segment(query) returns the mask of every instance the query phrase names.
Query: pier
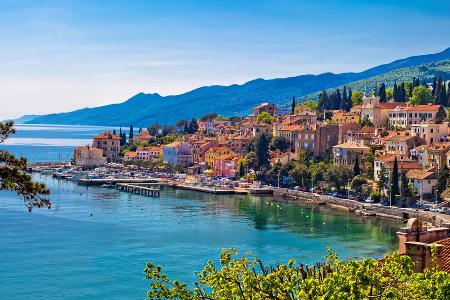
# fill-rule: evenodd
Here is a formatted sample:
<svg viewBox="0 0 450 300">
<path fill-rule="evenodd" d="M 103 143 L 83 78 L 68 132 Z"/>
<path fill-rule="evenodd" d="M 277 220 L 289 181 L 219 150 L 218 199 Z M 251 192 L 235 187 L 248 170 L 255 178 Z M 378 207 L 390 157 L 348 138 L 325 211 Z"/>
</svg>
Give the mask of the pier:
<svg viewBox="0 0 450 300">
<path fill-rule="evenodd" d="M 151 183 L 159 184 L 157 180 L 152 178 L 148 179 L 126 178 L 82 178 L 78 180 L 78 184 L 81 185 L 90 186 L 101 185 L 108 184 L 106 185 L 127 184 L 153 184 Z"/>
<path fill-rule="evenodd" d="M 145 186 L 149 184 L 133 184 L 123 183 L 119 183 L 115 185 L 117 190 L 146 196 L 151 197 L 160 197 L 160 189 L 147 186 Z"/>
</svg>

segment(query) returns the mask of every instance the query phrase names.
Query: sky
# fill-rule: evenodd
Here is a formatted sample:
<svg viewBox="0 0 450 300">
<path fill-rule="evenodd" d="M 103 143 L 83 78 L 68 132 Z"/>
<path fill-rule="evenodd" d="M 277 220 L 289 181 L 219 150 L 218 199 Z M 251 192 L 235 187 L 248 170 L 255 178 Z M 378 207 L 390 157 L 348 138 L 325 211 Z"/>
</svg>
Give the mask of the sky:
<svg viewBox="0 0 450 300">
<path fill-rule="evenodd" d="M 0 0 L 0 119 L 13 118 L 26 114 L 45 114 L 121 102 L 140 92 L 168 95 L 179 94 L 204 85 L 219 85 L 240 84 L 256 78 L 272 78 L 328 72 L 359 71 L 403 57 L 439 52 L 450 46 L 450 1 L 369 1 L 308 1 L 296 0 L 196 1 L 192 0 L 100 1 L 45 1 Z"/>
</svg>

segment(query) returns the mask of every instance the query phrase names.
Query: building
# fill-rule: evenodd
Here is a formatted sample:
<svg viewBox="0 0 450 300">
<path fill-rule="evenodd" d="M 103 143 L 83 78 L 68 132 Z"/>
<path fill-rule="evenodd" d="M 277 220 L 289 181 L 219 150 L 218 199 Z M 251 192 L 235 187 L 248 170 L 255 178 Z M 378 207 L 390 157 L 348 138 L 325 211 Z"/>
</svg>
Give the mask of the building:
<svg viewBox="0 0 450 300">
<path fill-rule="evenodd" d="M 391 132 L 387 137 L 383 138 L 383 143 L 385 148 L 384 151 L 385 154 L 408 155 L 411 149 L 415 147 L 419 144 L 416 137 L 411 135 L 408 131 L 406 132 L 401 132 L 397 131 L 395 132 Z"/>
<path fill-rule="evenodd" d="M 359 123 L 360 121 L 360 115 L 356 113 L 347 112 L 339 111 L 334 111 L 331 119 L 333 123 L 337 124 L 350 123 Z"/>
<path fill-rule="evenodd" d="M 383 166 L 389 174 L 390 177 L 390 170 L 393 166 L 395 159 L 397 159 L 398 167 L 400 163 L 402 165 L 399 167 L 404 169 L 402 170 L 413 170 L 411 169 L 417 170 L 421 168 L 420 164 L 416 161 L 410 158 L 406 155 L 382 155 L 374 159 L 374 180 L 379 182 L 380 176 L 379 178 L 380 172 Z M 399 179 L 400 181 L 400 176 Z"/>
<path fill-rule="evenodd" d="M 274 104 L 267 103 L 263 103 L 257 106 L 252 109 L 253 116 L 257 116 L 263 112 L 266 112 L 270 114 L 271 115 L 275 115 L 276 113 L 276 105 Z"/>
<path fill-rule="evenodd" d="M 351 113 L 358 114 L 361 120 L 366 118 L 369 120 L 377 127 L 387 118 L 389 113 L 393 110 L 398 107 L 406 107 L 408 103 L 404 102 L 384 102 L 386 103 L 380 102 L 379 97 L 364 97 L 362 105 L 353 106 L 350 111 Z"/>
<path fill-rule="evenodd" d="M 134 151 L 126 151 L 128 152 L 124 153 L 124 157 L 123 160 L 128 162 L 131 161 L 135 161 L 137 156 L 137 153 Z"/>
<path fill-rule="evenodd" d="M 137 154 L 136 158 L 137 160 L 146 161 L 156 162 L 160 160 L 163 155 L 163 151 L 162 146 L 149 146 L 147 147 L 138 147 L 136 150 L 136 154 Z"/>
<path fill-rule="evenodd" d="M 242 136 L 235 136 L 230 139 L 230 143 L 229 146 L 232 151 L 242 156 L 246 155 L 247 154 L 249 145 L 252 143 L 252 139 L 250 137 Z"/>
<path fill-rule="evenodd" d="M 430 145 L 441 141 L 445 139 L 449 134 L 449 126 L 448 121 L 440 124 L 427 122 L 429 123 L 425 123 L 413 124 L 410 127 L 411 135 L 416 136 L 422 139 L 426 144 Z"/>
<path fill-rule="evenodd" d="M 450 228 L 446 227 L 439 227 L 429 228 L 423 225 L 422 222 L 415 218 L 412 218 L 408 220 L 406 227 L 401 229 L 397 234 L 399 241 L 399 254 L 404 255 L 408 255 L 414 263 L 414 271 L 421 272 L 425 269 L 430 269 L 434 267 L 446 272 L 450 272 Z M 433 259 L 432 249 L 435 248 L 436 260 Z"/>
<path fill-rule="evenodd" d="M 426 168 L 435 167 L 440 171 L 447 163 L 447 157 L 450 150 L 450 143 L 439 143 L 441 144 L 424 145 L 417 147 L 411 151 L 411 156 L 415 157 L 422 167 L 422 168 Z"/>
<path fill-rule="evenodd" d="M 147 129 L 142 129 L 139 133 L 133 136 L 133 141 L 134 143 L 147 142 L 147 143 L 150 142 L 153 137 L 149 132 Z"/>
<path fill-rule="evenodd" d="M 432 167 L 424 170 L 417 169 L 413 170 L 409 170 L 406 175 L 410 183 L 412 183 L 414 188 L 415 193 L 422 199 L 428 198 L 428 199 L 436 197 L 436 189 L 438 176 L 436 168 Z"/>
<path fill-rule="evenodd" d="M 237 176 L 238 172 L 238 167 L 239 157 L 235 155 L 231 154 L 225 154 L 217 157 L 214 162 L 214 175 L 216 176 L 228 178 L 234 178 Z"/>
<path fill-rule="evenodd" d="M 428 122 L 434 122 L 437 112 L 439 109 L 440 105 L 433 105 L 429 104 L 427 105 L 422 105 L 403 107 L 399 106 L 389 112 L 388 116 L 389 118 L 389 123 L 391 126 L 403 128 L 410 128 L 414 124 L 418 124 Z"/>
<path fill-rule="evenodd" d="M 89 146 L 80 146 L 75 148 L 74 153 L 73 159 L 74 161 L 74 165 L 78 166 L 82 166 L 84 168 L 93 168 L 106 165 L 107 159 L 103 155 L 103 150 L 87 145 Z"/>
<path fill-rule="evenodd" d="M 94 136 L 93 143 L 93 147 L 100 149 L 103 151 L 103 156 L 107 158 L 107 162 L 113 162 L 117 161 L 119 152 L 120 150 L 120 142 L 121 138 L 117 135 L 114 134 L 109 131 L 105 131 L 104 133 Z"/>
<path fill-rule="evenodd" d="M 362 168 L 365 165 L 361 163 L 363 157 L 370 154 L 370 147 L 354 142 L 348 142 L 333 146 L 333 159 L 335 164 L 350 165 L 354 165 L 356 159 L 358 159 Z"/>
<path fill-rule="evenodd" d="M 236 156 L 236 153 L 231 150 L 230 148 L 226 147 L 222 147 L 218 146 L 220 147 L 212 147 L 208 150 L 206 151 L 205 156 L 205 160 L 206 164 L 214 169 L 215 165 L 215 160 L 222 156 L 227 155 Z"/>
<path fill-rule="evenodd" d="M 361 124 L 359 123 L 341 123 L 343 124 L 339 124 L 338 137 L 338 144 L 350 141 L 350 137 L 354 135 L 360 128 L 361 130 Z"/>
<path fill-rule="evenodd" d="M 188 166 L 193 164 L 193 157 L 191 148 L 190 144 L 186 142 L 177 141 L 170 144 L 163 145 L 162 149 L 163 153 L 163 162 L 171 164 L 180 164 L 184 166 Z"/>
<path fill-rule="evenodd" d="M 266 134 L 272 135 L 272 126 L 271 124 L 261 123 L 256 123 L 252 125 L 252 136 L 255 137 L 265 133 Z"/>
</svg>

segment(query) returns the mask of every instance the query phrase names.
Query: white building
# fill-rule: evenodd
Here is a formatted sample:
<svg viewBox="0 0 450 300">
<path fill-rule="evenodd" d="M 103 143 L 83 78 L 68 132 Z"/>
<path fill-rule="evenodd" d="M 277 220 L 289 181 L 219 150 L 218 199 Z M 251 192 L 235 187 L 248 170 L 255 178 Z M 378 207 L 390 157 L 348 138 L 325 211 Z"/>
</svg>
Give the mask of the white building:
<svg viewBox="0 0 450 300">
<path fill-rule="evenodd" d="M 434 122 L 436 115 L 440 105 L 433 105 L 430 104 L 426 105 L 422 105 L 403 107 L 397 107 L 388 113 L 389 122 L 391 126 L 403 128 L 410 128 L 414 124 L 418 124 L 426 122 Z"/>
</svg>

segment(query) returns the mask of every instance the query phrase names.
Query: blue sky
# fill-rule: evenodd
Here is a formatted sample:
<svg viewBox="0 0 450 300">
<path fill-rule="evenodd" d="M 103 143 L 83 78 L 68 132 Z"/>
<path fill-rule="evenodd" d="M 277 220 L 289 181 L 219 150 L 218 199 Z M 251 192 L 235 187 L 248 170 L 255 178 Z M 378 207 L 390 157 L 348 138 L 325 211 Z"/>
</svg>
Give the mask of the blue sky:
<svg viewBox="0 0 450 300">
<path fill-rule="evenodd" d="M 284 77 L 310 73 L 358 71 L 407 56 L 438 52 L 450 46 L 450 1 L 290 1 L 286 0 L 236 1 L 80 1 L 17 1 L 0 0 L 0 100 L 2 104 L 0 119 L 25 114 L 38 114 L 66 111 L 84 107 L 120 102 L 139 92 L 157 92 L 164 95 L 181 93 L 203 85 L 242 83 L 255 78 Z"/>
</svg>

